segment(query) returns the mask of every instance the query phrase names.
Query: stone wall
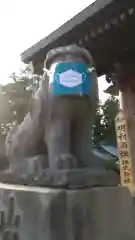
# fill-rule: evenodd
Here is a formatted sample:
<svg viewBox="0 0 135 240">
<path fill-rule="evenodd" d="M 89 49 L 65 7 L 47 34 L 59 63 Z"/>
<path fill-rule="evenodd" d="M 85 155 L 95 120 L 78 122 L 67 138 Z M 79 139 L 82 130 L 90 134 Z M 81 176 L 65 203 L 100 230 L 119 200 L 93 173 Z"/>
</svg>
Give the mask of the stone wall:
<svg viewBox="0 0 135 240">
<path fill-rule="evenodd" d="M 135 228 L 134 221 L 133 202 L 129 192 L 126 188 L 118 187 L 110 187 L 74 190 L 54 189 L 18 186 L 12 185 L 0 184 L 0 239 L 24 240 L 87 240 L 135 240 Z"/>
</svg>

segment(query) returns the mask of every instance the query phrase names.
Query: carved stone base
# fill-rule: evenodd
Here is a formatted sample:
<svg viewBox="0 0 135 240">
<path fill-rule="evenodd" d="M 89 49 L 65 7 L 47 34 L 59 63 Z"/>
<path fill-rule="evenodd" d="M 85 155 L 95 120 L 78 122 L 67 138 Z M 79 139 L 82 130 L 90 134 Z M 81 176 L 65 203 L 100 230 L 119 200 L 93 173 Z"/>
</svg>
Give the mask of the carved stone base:
<svg viewBox="0 0 135 240">
<path fill-rule="evenodd" d="M 38 186 L 49 186 L 56 187 L 77 188 L 95 187 L 102 186 L 117 186 L 119 183 L 119 175 L 112 171 L 98 170 L 97 170 L 86 168 L 82 169 L 78 169 L 62 170 L 58 170 L 54 172 L 50 172 L 50 170 L 46 169 L 43 174 L 42 177 L 37 178 L 33 178 L 33 176 L 18 176 L 10 172 L 0 173 L 0 182 L 6 183 L 17 184 L 31 185 Z"/>
<path fill-rule="evenodd" d="M 3 240 L 38 240 L 82 240 L 135 240 L 134 209 L 133 202 L 129 192 L 126 188 L 120 187 L 97 188 L 76 190 L 53 189 L 47 188 L 29 187 L 0 184 L 0 239 Z"/>
<path fill-rule="evenodd" d="M 39 180 L 39 183 L 37 182 L 39 185 L 46 185 L 48 181 L 48 187 L 49 185 L 51 186 L 52 185 L 56 187 L 78 188 L 79 188 L 103 186 L 114 186 L 118 185 L 119 181 L 119 179 L 118 175 L 111 171 L 101 171 L 95 170 L 95 171 L 88 168 L 83 168 L 85 169 L 79 169 L 65 170 L 57 171 L 53 173 L 49 172 L 46 171 L 45 176 L 42 180 L 43 181 Z"/>
</svg>

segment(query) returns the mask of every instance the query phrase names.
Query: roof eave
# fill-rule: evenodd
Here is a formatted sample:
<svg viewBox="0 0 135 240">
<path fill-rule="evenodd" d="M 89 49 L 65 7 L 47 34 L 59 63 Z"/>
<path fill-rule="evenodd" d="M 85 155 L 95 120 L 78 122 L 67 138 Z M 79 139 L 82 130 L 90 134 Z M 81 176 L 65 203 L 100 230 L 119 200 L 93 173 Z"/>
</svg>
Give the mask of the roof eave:
<svg viewBox="0 0 135 240">
<path fill-rule="evenodd" d="M 96 0 L 96 1 L 79 13 L 74 17 L 68 21 L 59 28 L 43 39 L 41 40 L 37 43 L 23 52 L 22 54 L 21 52 L 21 58 L 23 62 L 27 63 L 31 61 L 37 53 L 38 53 L 42 50 L 46 51 L 46 47 L 47 49 L 53 42 L 58 41 L 59 38 L 70 32 L 79 25 L 84 23 L 87 19 L 91 17 L 102 9 L 104 8 L 115 0 Z"/>
</svg>

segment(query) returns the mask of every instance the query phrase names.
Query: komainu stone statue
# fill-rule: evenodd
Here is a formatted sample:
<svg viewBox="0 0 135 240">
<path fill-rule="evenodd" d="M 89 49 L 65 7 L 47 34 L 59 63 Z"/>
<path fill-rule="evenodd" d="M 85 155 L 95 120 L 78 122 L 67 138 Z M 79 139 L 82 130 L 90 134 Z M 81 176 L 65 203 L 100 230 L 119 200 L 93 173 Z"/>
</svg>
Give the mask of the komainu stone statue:
<svg viewBox="0 0 135 240">
<path fill-rule="evenodd" d="M 43 79 L 39 88 L 32 98 L 30 109 L 23 122 L 8 134 L 6 142 L 6 151 L 9 158 L 11 171 L 17 174 L 27 175 L 28 170 L 31 174 L 35 174 L 39 176 L 46 172 L 46 176 L 48 177 L 48 171 L 51 175 L 50 179 L 56 172 L 63 175 L 63 171 L 67 171 L 71 169 L 83 169 L 87 167 L 92 170 L 102 165 L 91 152 L 91 148 L 92 128 L 96 111 L 96 107 L 98 100 L 98 93 L 97 76 L 92 57 L 88 51 L 75 45 L 71 45 L 69 46 L 59 47 L 48 52 L 45 62 L 45 69 L 47 69 L 43 76 Z M 57 179 L 62 177 L 57 176 Z"/>
<path fill-rule="evenodd" d="M 96 73 L 94 69 L 93 62 L 92 58 L 88 51 L 73 45 L 74 46 L 61 47 L 50 51 L 47 55 L 45 63 L 46 68 L 50 70 L 49 83 L 49 106 L 50 106 L 48 118 L 48 123 L 46 128 L 45 139 L 48 149 L 49 165 L 51 169 L 57 169 L 59 161 L 64 154 L 68 154 L 68 161 L 72 162 L 75 156 L 77 163 L 77 167 L 81 168 L 88 165 L 88 161 L 92 168 L 93 165 L 92 159 L 90 156 L 91 137 L 92 131 L 92 126 L 94 122 L 94 117 L 96 112 L 97 96 L 98 92 L 97 85 L 97 77 Z"/>
</svg>

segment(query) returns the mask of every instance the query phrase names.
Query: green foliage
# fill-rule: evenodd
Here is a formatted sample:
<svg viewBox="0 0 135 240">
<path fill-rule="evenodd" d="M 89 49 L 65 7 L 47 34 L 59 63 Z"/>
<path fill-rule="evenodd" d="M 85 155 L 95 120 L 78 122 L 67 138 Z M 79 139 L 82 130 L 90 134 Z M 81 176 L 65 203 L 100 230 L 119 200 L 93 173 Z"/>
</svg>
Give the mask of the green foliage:
<svg viewBox="0 0 135 240">
<path fill-rule="evenodd" d="M 93 128 L 93 134 L 92 141 L 95 146 L 99 146 L 100 142 L 104 140 L 104 138 L 105 132 L 104 134 L 105 128 L 103 122 L 102 123 L 103 115 L 102 106 L 100 102 L 99 105 L 97 109 L 95 120 L 95 122 Z"/>
<path fill-rule="evenodd" d="M 118 100 L 114 97 L 112 96 L 107 99 L 107 100 L 103 105 L 100 103 L 98 108 L 97 110 L 94 128 L 93 129 L 93 144 L 97 146 L 98 147 L 102 143 L 111 145 L 116 146 L 115 124 L 115 118 L 118 112 Z M 107 170 L 111 170 L 117 173 L 118 174 L 120 174 L 119 167 L 116 163 L 117 161 L 117 159 L 110 156 L 106 162 L 105 160 L 105 169 Z"/>
<path fill-rule="evenodd" d="M 97 146 L 102 142 L 115 146 L 116 146 L 116 142 L 115 127 L 115 119 L 116 115 L 118 112 L 118 100 L 114 97 L 110 96 L 107 100 L 103 105 L 100 103 L 97 110 L 94 127 L 93 128 L 93 144 Z"/>
<path fill-rule="evenodd" d="M 11 73 L 10 77 L 13 81 L 7 84 L 8 85 L 1 86 L 0 99 L 0 126 L 1 126 L 0 130 L 0 134 L 6 134 L 9 128 L 13 125 L 18 124 L 23 120 L 25 115 L 28 111 L 30 98 L 32 93 L 32 86 L 38 85 L 40 80 L 40 76 L 36 76 L 28 75 L 28 71 L 22 71 L 18 77 L 15 73 Z"/>
<path fill-rule="evenodd" d="M 107 101 L 103 104 L 102 108 L 103 112 L 103 118 L 102 118 L 104 125 L 104 136 L 105 140 L 108 144 L 116 146 L 116 141 L 115 124 L 115 118 L 118 112 L 118 101 L 115 97 L 111 96 L 111 97 L 107 99 Z"/>
</svg>

